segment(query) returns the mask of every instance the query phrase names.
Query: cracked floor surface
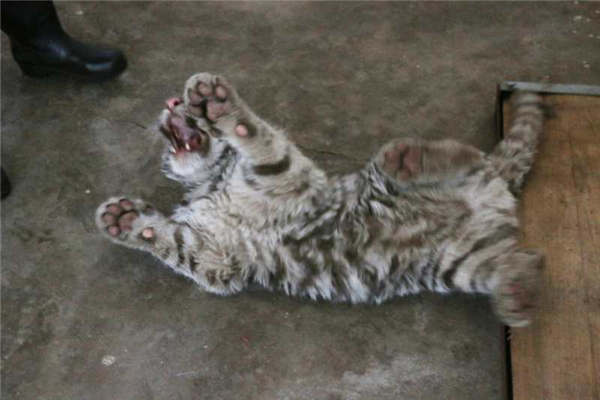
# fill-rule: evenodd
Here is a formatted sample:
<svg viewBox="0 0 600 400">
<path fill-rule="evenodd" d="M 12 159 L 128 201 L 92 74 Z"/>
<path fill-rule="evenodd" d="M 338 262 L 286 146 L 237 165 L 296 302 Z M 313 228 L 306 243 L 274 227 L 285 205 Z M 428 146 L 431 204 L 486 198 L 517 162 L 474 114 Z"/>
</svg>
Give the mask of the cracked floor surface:
<svg viewBox="0 0 600 400">
<path fill-rule="evenodd" d="M 95 207 L 110 195 L 126 192 L 149 200 L 167 213 L 183 191 L 158 173 L 162 139 L 153 127 L 165 98 L 178 93 L 186 77 L 201 70 L 226 74 L 258 114 L 287 129 L 292 139 L 330 173 L 356 170 L 381 145 L 396 135 L 409 134 L 431 138 L 454 137 L 489 151 L 495 142 L 492 119 L 496 83 L 506 80 L 597 84 L 600 79 L 600 5 L 592 3 L 424 3 L 58 3 L 58 11 L 68 31 L 79 39 L 122 47 L 131 62 L 128 71 L 117 80 L 95 86 L 58 78 L 35 80 L 23 77 L 10 56 L 7 37 L 2 37 L 2 164 L 13 180 L 15 190 L 2 204 L 2 399 L 384 399 L 499 399 L 504 397 L 504 364 L 501 331 L 485 298 L 425 295 L 399 299 L 378 307 L 319 304 L 258 290 L 226 299 L 202 293 L 189 280 L 173 275 L 147 255 L 111 245 L 97 234 L 92 220 Z"/>
</svg>

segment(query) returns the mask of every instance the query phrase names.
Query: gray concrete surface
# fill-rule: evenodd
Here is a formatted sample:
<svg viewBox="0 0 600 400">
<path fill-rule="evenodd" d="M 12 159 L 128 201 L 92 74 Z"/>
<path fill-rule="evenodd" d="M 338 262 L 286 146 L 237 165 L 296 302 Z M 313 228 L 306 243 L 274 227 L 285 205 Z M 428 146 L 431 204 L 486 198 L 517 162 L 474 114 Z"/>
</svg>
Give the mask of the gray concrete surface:
<svg viewBox="0 0 600 400">
<path fill-rule="evenodd" d="M 400 299 L 379 307 L 318 304 L 255 290 L 229 299 L 203 294 L 189 281 L 172 274 L 149 256 L 109 244 L 97 235 L 91 218 L 96 205 L 110 195 L 126 192 L 149 199 L 166 212 L 183 192 L 159 174 L 160 136 L 151 129 L 166 97 L 178 93 L 188 75 L 203 70 L 225 73 L 261 116 L 288 129 L 293 139 L 330 172 L 343 172 L 357 168 L 385 141 L 400 134 L 458 138 L 488 150 L 496 140 L 492 130 L 495 84 L 505 79 L 593 84 L 600 83 L 600 3 L 429 3 L 316 4 L 294 3 L 68 3 L 58 4 L 59 13 L 69 31 L 78 38 L 119 46 L 127 52 L 131 67 L 119 80 L 96 85 L 57 78 L 34 80 L 23 77 L 10 56 L 7 37 L 2 37 L 2 163 L 14 182 L 14 191 L 2 204 L 2 398 L 47 400 L 94 399 L 498 399 L 504 396 L 504 364 L 501 331 L 485 298 L 429 295 Z"/>
</svg>

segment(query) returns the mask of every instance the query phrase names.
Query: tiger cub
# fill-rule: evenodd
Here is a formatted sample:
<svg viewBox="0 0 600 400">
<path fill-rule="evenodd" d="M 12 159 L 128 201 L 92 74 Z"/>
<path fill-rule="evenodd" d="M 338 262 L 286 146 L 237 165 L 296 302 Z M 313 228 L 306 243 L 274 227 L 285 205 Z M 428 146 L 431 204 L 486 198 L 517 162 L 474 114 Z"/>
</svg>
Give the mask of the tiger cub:
<svg viewBox="0 0 600 400">
<path fill-rule="evenodd" d="M 513 104 L 516 115 L 505 139 L 489 154 L 452 140 L 431 141 L 414 138 L 398 138 L 385 145 L 362 170 L 345 176 L 328 177 L 287 138 L 284 132 L 270 125 L 253 112 L 224 77 L 201 72 L 187 79 L 182 97 L 169 99 L 160 117 L 160 128 L 167 142 L 162 164 L 167 176 L 189 187 L 184 202 L 167 217 L 144 200 L 121 196 L 111 197 L 96 210 L 96 223 L 101 233 L 113 242 L 153 254 L 176 272 L 187 276 L 209 292 L 225 295 L 236 294 L 252 283 L 294 295 L 339 302 L 380 303 L 391 298 L 428 290 L 443 293 L 457 291 L 488 294 L 499 318 L 511 327 L 528 324 L 542 262 L 541 253 L 517 246 L 518 228 L 515 196 L 531 166 L 543 124 L 541 98 L 531 93 L 516 94 Z"/>
</svg>

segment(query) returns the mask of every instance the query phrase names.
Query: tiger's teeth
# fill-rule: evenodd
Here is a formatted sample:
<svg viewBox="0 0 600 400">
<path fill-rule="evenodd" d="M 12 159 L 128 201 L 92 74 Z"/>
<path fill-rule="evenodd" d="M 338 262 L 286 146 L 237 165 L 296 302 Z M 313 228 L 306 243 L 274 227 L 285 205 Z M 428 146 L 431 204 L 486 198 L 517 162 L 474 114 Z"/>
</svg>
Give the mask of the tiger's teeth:
<svg viewBox="0 0 600 400">
<path fill-rule="evenodd" d="M 175 154 L 176 152 L 174 148 L 175 147 L 170 147 L 169 150 L 170 153 Z"/>
<path fill-rule="evenodd" d="M 185 149 L 188 151 L 192 150 L 191 149 L 190 145 L 187 143 L 185 145 Z"/>
</svg>

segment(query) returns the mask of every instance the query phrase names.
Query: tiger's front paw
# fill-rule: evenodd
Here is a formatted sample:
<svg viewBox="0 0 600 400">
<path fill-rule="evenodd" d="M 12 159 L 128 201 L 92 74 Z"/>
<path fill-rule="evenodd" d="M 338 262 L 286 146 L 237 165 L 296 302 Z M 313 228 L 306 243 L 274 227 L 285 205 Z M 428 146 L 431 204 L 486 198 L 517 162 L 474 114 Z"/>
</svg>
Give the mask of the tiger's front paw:
<svg viewBox="0 0 600 400">
<path fill-rule="evenodd" d="M 161 222 L 164 218 L 151 204 L 139 199 L 131 199 L 122 196 L 120 197 L 114 197 L 109 199 L 99 206 L 96 212 L 96 223 L 99 230 L 112 241 L 125 245 L 136 247 L 142 244 L 152 242 L 155 238 L 155 225 Z"/>
<path fill-rule="evenodd" d="M 189 113 L 195 117 L 207 120 L 212 127 L 211 131 L 213 135 L 225 138 L 252 138 L 255 134 L 255 126 L 249 122 L 249 111 L 244 103 L 240 98 L 232 85 L 223 77 L 206 73 L 199 73 L 189 78 L 185 86 L 183 100 Z"/>
</svg>

